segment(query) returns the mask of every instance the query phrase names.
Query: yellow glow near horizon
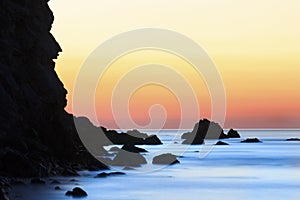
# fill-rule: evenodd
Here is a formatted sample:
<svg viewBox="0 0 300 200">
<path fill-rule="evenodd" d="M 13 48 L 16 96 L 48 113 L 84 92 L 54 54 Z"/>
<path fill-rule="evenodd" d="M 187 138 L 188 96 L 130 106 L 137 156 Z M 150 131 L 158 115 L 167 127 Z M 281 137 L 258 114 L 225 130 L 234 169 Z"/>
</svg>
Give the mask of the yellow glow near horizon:
<svg viewBox="0 0 300 200">
<path fill-rule="evenodd" d="M 112 0 L 108 1 L 96 0 L 83 1 L 79 0 L 51 0 L 49 4 L 55 15 L 55 21 L 52 29 L 52 33 L 60 44 L 63 50 L 56 62 L 56 70 L 69 92 L 67 110 L 71 112 L 72 90 L 76 76 L 81 65 L 87 57 L 99 44 L 117 34 L 138 28 L 151 27 L 168 29 L 176 31 L 189 37 L 205 48 L 216 64 L 222 76 L 226 90 L 227 98 L 227 113 L 226 126 L 242 128 L 291 128 L 300 127 L 300 92 L 299 88 L 300 82 L 300 29 L 299 25 L 300 15 L 300 1 L 296 0 L 281 1 L 277 0 L 245 0 L 241 1 L 231 0 L 189 0 L 185 1 L 175 0 Z"/>
</svg>

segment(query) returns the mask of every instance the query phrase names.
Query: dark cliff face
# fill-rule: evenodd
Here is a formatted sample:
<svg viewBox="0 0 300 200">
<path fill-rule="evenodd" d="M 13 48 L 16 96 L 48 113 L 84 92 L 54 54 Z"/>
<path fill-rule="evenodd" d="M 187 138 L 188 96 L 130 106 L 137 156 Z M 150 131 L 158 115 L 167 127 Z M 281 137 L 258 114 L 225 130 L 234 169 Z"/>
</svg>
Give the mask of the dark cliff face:
<svg viewBox="0 0 300 200">
<path fill-rule="evenodd" d="M 26 165 L 29 171 L 28 175 L 36 175 L 42 171 L 51 170 L 51 160 L 56 160 L 73 161 L 78 150 L 78 139 L 73 122 L 73 117 L 64 111 L 66 104 L 66 92 L 54 69 L 55 65 L 53 59 L 57 58 L 58 53 L 62 50 L 50 32 L 54 17 L 47 3 L 47 0 L 0 0 L 0 23 L 1 27 L 0 32 L 0 145 L 1 143 L 0 164 L 1 174 L 8 174 L 18 176 L 22 169 L 12 169 L 12 164 Z M 30 171 L 32 167 L 41 165 L 45 168 L 34 171 Z M 6 160 L 13 158 L 13 160 Z"/>
</svg>

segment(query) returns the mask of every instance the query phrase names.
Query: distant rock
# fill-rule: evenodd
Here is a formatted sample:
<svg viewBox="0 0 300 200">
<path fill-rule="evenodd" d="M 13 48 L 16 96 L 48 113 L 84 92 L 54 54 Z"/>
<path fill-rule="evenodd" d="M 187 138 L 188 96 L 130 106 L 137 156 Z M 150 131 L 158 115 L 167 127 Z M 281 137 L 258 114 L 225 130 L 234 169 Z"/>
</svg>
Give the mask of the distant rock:
<svg viewBox="0 0 300 200">
<path fill-rule="evenodd" d="M 180 163 L 177 159 L 178 156 L 168 153 L 166 154 L 162 154 L 154 157 L 152 163 L 153 164 L 157 164 L 172 165 L 178 163 Z"/>
<path fill-rule="evenodd" d="M 261 141 L 257 138 L 248 138 L 245 140 L 241 141 L 241 143 L 260 143 L 263 141 Z"/>
<path fill-rule="evenodd" d="M 218 141 L 215 145 L 229 145 L 229 144 L 222 141 Z"/>
<path fill-rule="evenodd" d="M 184 133 L 181 138 L 184 139 L 183 144 L 202 144 L 204 143 L 204 139 L 219 139 L 219 138 L 221 134 L 225 135 L 223 130 L 221 126 L 218 124 L 214 122 L 212 122 L 206 119 L 203 119 L 196 123 L 192 132 Z"/>
<path fill-rule="evenodd" d="M 298 138 L 288 138 L 290 139 L 286 139 L 286 141 L 300 141 L 300 139 Z"/>
<path fill-rule="evenodd" d="M 68 191 L 64 194 L 67 196 L 78 197 L 84 197 L 88 196 L 87 192 L 82 189 L 78 187 L 74 187 L 72 191 Z"/>
<path fill-rule="evenodd" d="M 240 138 L 240 134 L 238 133 L 239 132 L 233 129 L 230 129 L 227 134 L 228 138 Z"/>
</svg>

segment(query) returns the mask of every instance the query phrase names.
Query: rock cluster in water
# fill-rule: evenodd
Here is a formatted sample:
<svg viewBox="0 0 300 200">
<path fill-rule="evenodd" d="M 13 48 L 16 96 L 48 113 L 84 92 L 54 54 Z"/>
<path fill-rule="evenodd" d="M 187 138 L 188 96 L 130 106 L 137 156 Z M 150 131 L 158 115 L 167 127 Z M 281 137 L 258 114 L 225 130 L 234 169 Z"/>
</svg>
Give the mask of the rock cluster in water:
<svg viewBox="0 0 300 200">
<path fill-rule="evenodd" d="M 227 134 L 225 134 L 223 129 L 218 123 L 212 122 L 207 119 L 203 119 L 196 123 L 192 131 L 193 132 L 188 132 L 183 134 L 181 138 L 184 139 L 183 144 L 203 144 L 205 139 L 217 139 L 236 138 L 240 138 L 240 136 L 236 130 L 230 129 Z"/>
</svg>

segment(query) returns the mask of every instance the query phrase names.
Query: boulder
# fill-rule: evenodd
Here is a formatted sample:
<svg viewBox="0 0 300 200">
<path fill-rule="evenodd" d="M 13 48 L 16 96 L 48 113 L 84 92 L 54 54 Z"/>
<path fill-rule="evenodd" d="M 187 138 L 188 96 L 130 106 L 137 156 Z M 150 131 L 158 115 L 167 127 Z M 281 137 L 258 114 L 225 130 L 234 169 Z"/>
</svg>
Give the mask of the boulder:
<svg viewBox="0 0 300 200">
<path fill-rule="evenodd" d="M 158 156 L 155 156 L 153 159 L 152 164 L 156 164 L 171 165 L 178 163 L 180 163 L 177 159 L 178 156 L 168 153 L 166 154 L 162 154 Z"/>
<path fill-rule="evenodd" d="M 87 192 L 80 188 L 80 187 L 75 187 L 72 191 L 68 191 L 64 194 L 67 196 L 78 197 L 84 197 L 88 196 Z"/>
</svg>

